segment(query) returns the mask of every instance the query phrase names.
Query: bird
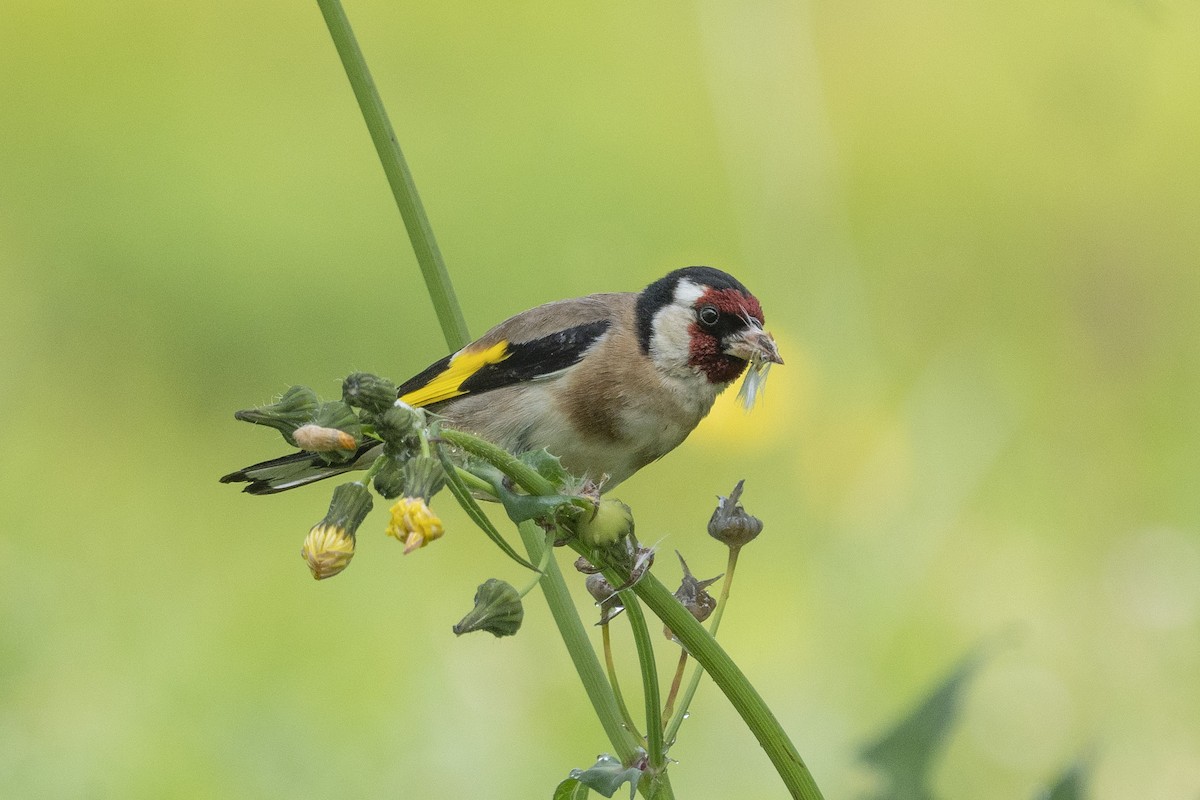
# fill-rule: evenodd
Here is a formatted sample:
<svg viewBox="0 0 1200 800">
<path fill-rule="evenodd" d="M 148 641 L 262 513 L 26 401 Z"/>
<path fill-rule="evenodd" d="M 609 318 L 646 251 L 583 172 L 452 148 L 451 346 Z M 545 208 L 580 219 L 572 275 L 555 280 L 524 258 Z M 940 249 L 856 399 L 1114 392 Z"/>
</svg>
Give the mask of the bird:
<svg viewBox="0 0 1200 800">
<path fill-rule="evenodd" d="M 676 269 L 637 292 L 601 293 L 539 305 L 499 323 L 475 341 L 436 362 L 397 387 L 398 400 L 441 416 L 449 426 L 474 433 L 514 453 L 546 448 L 571 473 L 609 490 L 680 445 L 711 409 L 718 395 L 746 371 L 749 364 L 783 364 L 773 337 L 765 329 L 761 303 L 740 281 L 724 271 L 706 265 Z M 221 477 L 221 483 L 247 482 L 244 492 L 271 495 L 371 464 L 382 445 L 368 440 L 350 463 L 329 464 L 312 453 L 303 451 L 250 466 Z"/>
</svg>

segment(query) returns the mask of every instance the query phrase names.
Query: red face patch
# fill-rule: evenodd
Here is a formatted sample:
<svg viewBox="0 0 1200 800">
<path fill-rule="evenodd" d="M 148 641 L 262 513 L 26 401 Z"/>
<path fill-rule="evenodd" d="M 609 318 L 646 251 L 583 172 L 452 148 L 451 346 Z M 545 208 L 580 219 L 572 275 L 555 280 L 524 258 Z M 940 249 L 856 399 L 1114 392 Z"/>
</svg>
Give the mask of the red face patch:
<svg viewBox="0 0 1200 800">
<path fill-rule="evenodd" d="M 734 381 L 746 369 L 747 361 L 723 352 L 720 339 L 713 331 L 707 330 L 698 323 L 692 323 L 689 329 L 689 364 L 703 372 L 711 383 L 722 384 Z M 716 289 L 709 288 L 695 303 L 695 309 L 711 304 L 728 320 L 743 320 L 747 317 L 763 325 L 762 309 L 757 299 L 732 288 Z"/>
<path fill-rule="evenodd" d="M 694 303 L 697 308 L 703 305 L 712 305 L 724 314 L 728 314 L 736 317 L 749 316 L 761 325 L 765 324 L 760 303 L 754 296 L 745 294 L 733 288 L 717 289 L 710 288 Z"/>
</svg>

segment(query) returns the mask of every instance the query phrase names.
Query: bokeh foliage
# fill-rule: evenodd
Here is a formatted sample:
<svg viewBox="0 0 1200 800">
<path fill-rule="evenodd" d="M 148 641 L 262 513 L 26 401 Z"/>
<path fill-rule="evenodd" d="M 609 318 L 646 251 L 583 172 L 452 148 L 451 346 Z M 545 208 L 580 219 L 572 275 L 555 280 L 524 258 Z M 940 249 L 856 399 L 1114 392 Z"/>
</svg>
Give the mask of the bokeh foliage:
<svg viewBox="0 0 1200 800">
<path fill-rule="evenodd" d="M 635 289 L 678 265 L 707 262 L 732 270 L 760 296 L 788 366 L 773 371 L 764 408 L 747 417 L 728 403 L 683 448 L 622 487 L 643 539 L 681 550 L 699 575 L 718 573 L 723 557 L 702 532 L 715 495 L 743 477 L 767 531 L 745 559 L 721 637 L 788 727 L 828 797 L 856 794 L 871 781 L 854 756 L 976 642 L 1004 631 L 1012 637 L 975 675 L 936 778 L 941 797 L 1025 798 L 1093 744 L 1088 788 L 1094 797 L 1193 798 L 1200 781 L 1200 492 L 1200 325 L 1200 181 L 1200 11 L 1188 3 L 1059 3 L 1044 7 L 923 4 L 610 5 L 405 6 L 366 1 L 347 4 L 425 200 L 473 332 L 536 302 L 598 290 Z M 499 796 L 529 796 L 596 754 L 601 737 L 543 609 L 531 603 L 525 631 L 509 641 L 455 639 L 449 629 L 481 577 L 508 568 L 460 516 L 442 542 L 408 558 L 364 529 L 353 578 L 314 585 L 296 551 L 327 502 L 323 492 L 255 500 L 215 483 L 224 471 L 273 454 L 274 437 L 251 438 L 229 415 L 302 381 L 336 397 L 339 377 L 356 368 L 402 377 L 443 354 L 441 338 L 365 132 L 315 6 L 7 1 L 0 33 L 0 409 L 3 413 L 0 626 L 0 771 L 14 796 L 460 796 L 485 772 Z M 775 797 L 778 779 L 718 695 L 703 689 L 677 750 L 680 795 Z"/>
</svg>

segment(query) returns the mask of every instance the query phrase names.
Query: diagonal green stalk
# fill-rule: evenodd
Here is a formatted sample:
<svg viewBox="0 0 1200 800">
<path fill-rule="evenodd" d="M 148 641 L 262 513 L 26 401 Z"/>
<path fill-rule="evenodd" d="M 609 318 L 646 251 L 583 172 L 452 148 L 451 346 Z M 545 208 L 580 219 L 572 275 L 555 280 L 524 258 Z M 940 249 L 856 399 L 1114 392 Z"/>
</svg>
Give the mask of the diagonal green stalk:
<svg viewBox="0 0 1200 800">
<path fill-rule="evenodd" d="M 319 6 L 360 108 L 400 212 L 446 341 L 451 351 L 457 351 L 471 340 L 448 273 L 416 187 L 349 21 L 339 0 L 316 0 Z"/>
</svg>

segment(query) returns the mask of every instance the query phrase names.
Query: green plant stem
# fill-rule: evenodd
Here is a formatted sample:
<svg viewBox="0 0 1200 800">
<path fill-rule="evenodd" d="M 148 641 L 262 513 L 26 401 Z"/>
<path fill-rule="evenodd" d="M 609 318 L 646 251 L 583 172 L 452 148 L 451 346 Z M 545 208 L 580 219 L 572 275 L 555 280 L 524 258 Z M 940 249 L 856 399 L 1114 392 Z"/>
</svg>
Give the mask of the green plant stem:
<svg viewBox="0 0 1200 800">
<path fill-rule="evenodd" d="M 681 653 L 664 708 L 661 723 L 663 730 L 667 730 L 686 666 L 688 658 L 687 650 L 681 647 Z M 673 739 L 664 734 L 665 746 L 669 749 L 673 743 Z M 685 698 L 684 704 L 681 708 L 681 716 L 687 702 L 691 698 Z"/>
<path fill-rule="evenodd" d="M 611 638 L 611 626 L 607 623 L 601 625 L 603 650 L 606 670 L 609 677 L 610 684 L 626 726 L 639 740 L 643 739 L 634 720 L 625 702 L 621 691 L 612 653 Z"/>
<path fill-rule="evenodd" d="M 617 756 L 626 764 L 631 763 L 641 742 L 625 725 L 615 697 L 590 641 L 588 634 L 577 612 L 556 560 L 550 557 L 540 580 L 540 584 L 554 619 L 586 692 Z M 532 561 L 540 562 L 545 549 L 544 532 L 534 522 L 525 522 L 518 526 L 523 541 Z"/>
<path fill-rule="evenodd" d="M 542 559 L 538 562 L 537 573 L 533 579 L 523 588 L 519 592 L 519 597 L 523 598 L 528 595 L 530 591 L 540 583 L 541 578 L 545 573 L 549 562 L 553 557 L 553 533 L 547 533 L 543 548 Z"/>
<path fill-rule="evenodd" d="M 339 0 L 316 0 L 319 6 L 356 98 L 400 212 L 446 341 L 451 351 L 457 351 L 471 340 L 448 273 L 410 171 L 348 19 Z"/>
<path fill-rule="evenodd" d="M 727 567 L 716 607 L 708 631 L 715 639 L 727 604 L 740 551 L 741 547 L 729 549 Z M 697 665 L 693 672 L 679 705 L 678 711 L 667 726 L 665 737 L 669 747 L 674 740 L 691 703 L 704 673 L 703 666 Z"/>
<path fill-rule="evenodd" d="M 472 491 L 485 494 L 492 499 L 497 499 L 495 496 L 495 489 L 491 484 L 467 470 L 461 467 L 455 466 L 455 471 L 459 478 L 466 487 Z"/>
<path fill-rule="evenodd" d="M 443 427 L 438 434 L 438 438 L 487 461 L 510 477 L 531 494 L 540 495 L 555 495 L 555 487 L 544 477 L 533 468 L 520 460 L 507 451 L 481 438 L 465 432 Z"/>
<path fill-rule="evenodd" d="M 641 605 L 632 592 L 627 590 L 620 593 L 622 603 L 634 637 L 642 678 L 647 730 L 646 741 L 651 771 L 655 776 L 663 772 L 666 760 L 662 734 L 660 689 L 652 640 Z"/>
</svg>

